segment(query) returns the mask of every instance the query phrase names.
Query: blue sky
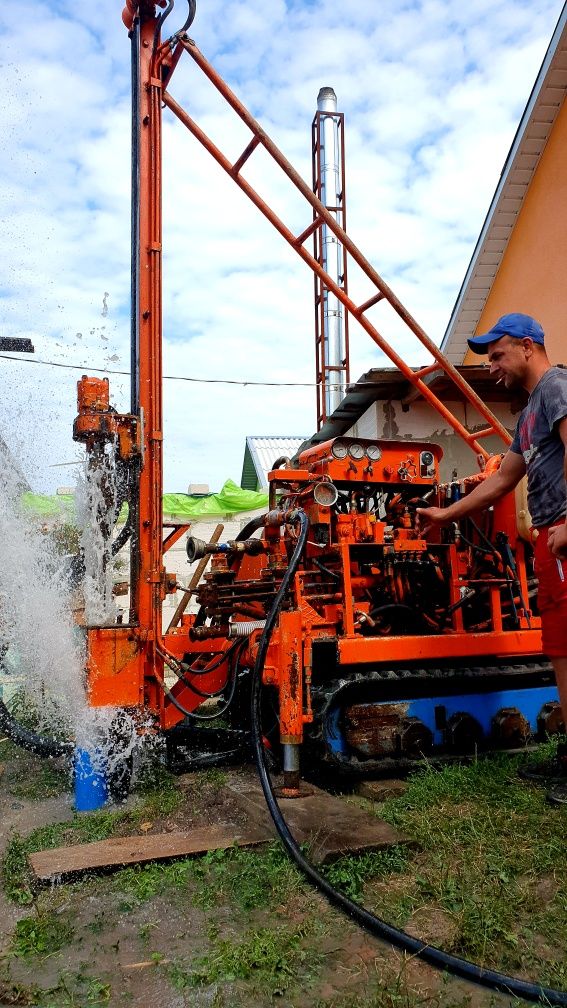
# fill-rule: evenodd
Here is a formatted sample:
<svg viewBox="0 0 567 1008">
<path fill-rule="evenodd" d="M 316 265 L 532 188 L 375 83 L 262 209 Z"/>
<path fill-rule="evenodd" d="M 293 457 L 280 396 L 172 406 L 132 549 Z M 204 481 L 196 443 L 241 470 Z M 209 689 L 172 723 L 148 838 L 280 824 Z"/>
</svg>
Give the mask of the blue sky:
<svg viewBox="0 0 567 1008">
<path fill-rule="evenodd" d="M 402 1 L 328 0 L 324 3 L 200 0 L 191 36 L 307 180 L 310 176 L 310 127 L 320 86 L 333 85 L 346 121 L 348 228 L 355 241 L 435 340 L 441 339 L 506 155 L 562 6 L 557 0 Z M 32 336 L 38 360 L 123 371 L 129 368 L 129 42 L 121 20 L 121 0 L 85 4 L 28 0 L 0 11 L 5 99 L 0 110 L 3 142 L 0 199 L 3 251 L 0 279 L 0 334 Z M 198 378 L 309 383 L 314 380 L 312 277 L 303 264 L 166 111 L 164 118 L 164 373 Z M 166 491 L 184 491 L 190 482 L 208 482 L 214 491 L 229 477 L 239 482 L 246 434 L 310 434 L 315 428 L 315 389 L 225 386 L 166 381 L 164 392 Z M 0 404 L 0 432 L 15 449 L 34 487 L 45 492 L 73 482 L 73 468 L 61 465 L 81 456 L 70 436 L 79 371 L 0 361 L 4 390 Z M 247 143 L 247 133 L 188 58 L 177 69 L 170 91 L 234 158 Z M 292 191 L 258 154 L 245 174 L 299 232 L 311 219 Z M 353 379 L 384 360 L 365 334 L 352 329 L 351 368 Z M 414 363 L 421 359 L 385 309 L 376 309 L 375 324 Z M 110 373 L 112 395 L 118 409 L 128 409 L 128 381 Z M 167 27 L 172 32 L 185 20 L 186 5 L 178 0 Z M 350 292 L 364 301 L 367 292 L 353 269 Z"/>
</svg>

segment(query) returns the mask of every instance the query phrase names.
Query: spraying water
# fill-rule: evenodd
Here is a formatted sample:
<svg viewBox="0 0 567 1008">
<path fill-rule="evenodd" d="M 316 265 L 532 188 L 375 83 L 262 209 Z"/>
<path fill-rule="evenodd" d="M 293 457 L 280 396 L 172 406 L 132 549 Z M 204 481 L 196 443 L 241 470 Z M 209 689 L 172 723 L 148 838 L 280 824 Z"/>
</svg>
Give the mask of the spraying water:
<svg viewBox="0 0 567 1008">
<path fill-rule="evenodd" d="M 78 724 L 84 719 L 87 709 L 83 670 L 84 666 L 83 641 L 73 628 L 69 599 L 69 586 L 64 558 L 55 554 L 46 532 L 46 526 L 39 526 L 21 506 L 15 474 L 5 468 L 0 475 L 0 541 L 2 545 L 2 562 L 0 566 L 0 634 L 8 650 L 5 664 L 13 670 L 7 692 L 21 691 L 37 712 L 40 730 L 49 734 L 55 729 L 61 731 Z"/>
<path fill-rule="evenodd" d="M 118 501 L 115 454 L 110 444 L 89 452 L 85 465 L 79 476 L 76 495 L 77 520 L 81 529 L 80 541 L 84 559 L 84 579 L 85 619 L 88 626 L 116 624 L 117 610 L 113 595 L 113 568 L 111 544 L 112 532 L 119 508 Z"/>
<path fill-rule="evenodd" d="M 47 523 L 41 523 L 27 512 L 21 502 L 21 491 L 15 472 L 5 469 L 0 474 L 0 537 L 2 556 L 0 567 L 0 655 L 5 651 L 0 679 L 8 702 L 16 696 L 19 710 L 31 710 L 37 714 L 37 731 L 48 736 L 61 735 L 89 753 L 94 767 L 111 773 L 129 759 L 138 743 L 137 725 L 131 716 L 112 707 L 92 708 L 88 702 L 85 681 L 85 632 L 75 625 L 72 616 L 73 588 L 69 558 L 56 549 Z M 77 514 L 81 525 L 80 536 L 86 572 L 84 583 L 87 624 L 115 623 L 116 611 L 112 595 L 111 533 L 116 511 L 111 462 L 106 460 L 96 467 L 94 480 L 92 470 L 80 477 Z"/>
</svg>

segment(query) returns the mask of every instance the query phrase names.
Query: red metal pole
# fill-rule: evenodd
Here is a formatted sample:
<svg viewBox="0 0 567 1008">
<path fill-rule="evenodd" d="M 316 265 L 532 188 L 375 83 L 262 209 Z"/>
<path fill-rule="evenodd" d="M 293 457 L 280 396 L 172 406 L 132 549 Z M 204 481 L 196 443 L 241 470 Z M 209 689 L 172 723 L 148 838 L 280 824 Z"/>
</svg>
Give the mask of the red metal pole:
<svg viewBox="0 0 567 1008">
<path fill-rule="evenodd" d="M 164 663 L 155 650 L 155 641 L 161 630 L 162 573 L 163 569 L 162 550 L 162 304 L 161 145 L 161 86 L 156 76 L 154 49 L 157 21 L 153 13 L 146 14 L 140 15 L 139 76 L 139 106 L 138 137 L 139 165 L 138 214 L 139 222 L 138 239 L 137 396 L 142 429 L 142 463 L 139 480 L 139 511 L 138 528 L 139 548 L 137 596 L 134 602 L 142 646 L 145 656 L 144 675 L 151 678 L 156 667 L 160 673 Z"/>
</svg>

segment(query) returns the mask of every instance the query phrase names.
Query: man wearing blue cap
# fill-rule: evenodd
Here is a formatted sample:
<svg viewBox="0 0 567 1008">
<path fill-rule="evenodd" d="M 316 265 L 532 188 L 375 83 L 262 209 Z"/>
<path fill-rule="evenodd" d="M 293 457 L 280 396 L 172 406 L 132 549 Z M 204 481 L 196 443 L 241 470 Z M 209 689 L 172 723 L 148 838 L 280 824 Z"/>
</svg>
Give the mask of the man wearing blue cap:
<svg viewBox="0 0 567 1008">
<path fill-rule="evenodd" d="M 528 502 L 533 525 L 538 531 L 535 549 L 535 561 L 539 584 L 538 603 L 542 621 L 543 650 L 553 662 L 564 721 L 567 725 L 567 561 L 567 370 L 552 366 L 545 350 L 543 328 L 534 318 L 520 313 L 511 313 L 501 317 L 489 332 L 469 339 L 468 343 L 473 353 L 489 355 L 490 373 L 510 391 L 522 388 L 529 394 L 528 403 L 519 418 L 512 443 L 499 468 L 468 495 L 446 508 L 417 508 L 421 526 L 439 525 L 456 521 L 475 511 L 487 508 L 513 489 L 527 472 L 528 480 Z M 553 802 L 567 803 L 567 744 L 561 744 L 551 771 L 558 779 L 549 796 Z"/>
</svg>

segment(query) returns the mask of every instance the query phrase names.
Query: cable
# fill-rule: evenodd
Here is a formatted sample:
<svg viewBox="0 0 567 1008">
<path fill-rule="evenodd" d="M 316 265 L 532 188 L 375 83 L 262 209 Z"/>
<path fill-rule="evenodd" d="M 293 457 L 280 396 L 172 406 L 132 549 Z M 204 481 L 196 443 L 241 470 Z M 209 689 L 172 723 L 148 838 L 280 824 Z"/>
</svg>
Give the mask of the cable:
<svg viewBox="0 0 567 1008">
<path fill-rule="evenodd" d="M 266 517 L 266 513 L 253 518 L 244 526 L 236 537 L 236 541 L 241 541 L 245 540 L 251 536 L 253 532 L 264 526 Z"/>
<path fill-rule="evenodd" d="M 215 670 L 223 664 L 226 660 L 238 647 L 242 643 L 241 639 L 237 639 L 227 650 L 214 659 L 208 664 L 201 668 L 196 668 L 193 666 L 189 666 L 184 663 L 180 663 L 182 668 L 194 675 L 203 675 Z"/>
<path fill-rule="evenodd" d="M 293 387 L 318 388 L 320 384 L 309 382 L 268 382 L 249 380 L 217 379 L 208 379 L 177 375 L 162 375 L 163 380 L 173 380 L 194 383 L 235 385 L 244 387 L 248 386 L 271 387 Z M 18 358 L 4 354 L 0 354 L 0 358 L 20 363 L 26 363 L 82 371 L 87 371 L 105 374 L 113 374 L 130 377 L 132 372 L 113 369 L 95 367 L 88 364 L 75 365 L 43 360 L 38 358 Z M 348 386 L 342 384 L 327 384 L 328 390 L 340 390 L 344 393 Z"/>
<path fill-rule="evenodd" d="M 269 614 L 260 640 L 252 677 L 251 696 L 252 733 L 257 767 L 264 796 L 278 833 L 288 853 L 310 883 L 327 897 L 329 901 L 372 935 L 421 959 L 436 968 L 492 990 L 541 1004 L 567 1008 L 567 993 L 544 987 L 482 967 L 430 945 L 385 922 L 333 887 L 305 857 L 291 833 L 278 805 L 271 783 L 262 742 L 261 707 L 262 672 L 270 640 L 285 594 L 298 566 L 307 540 L 308 520 L 304 512 L 298 511 L 301 530 L 291 560 Z"/>
<path fill-rule="evenodd" d="M 326 574 L 334 579 L 338 581 L 342 581 L 340 574 L 336 571 L 334 571 L 327 567 L 321 562 L 315 558 L 313 561 L 316 567 L 322 572 Z"/>
<path fill-rule="evenodd" d="M 224 715 L 229 708 L 234 698 L 237 683 L 238 661 L 238 657 L 232 668 L 232 675 L 230 691 L 224 706 L 211 715 L 199 715 L 192 711 L 187 710 L 176 698 L 166 685 L 163 679 L 158 676 L 154 669 L 154 674 L 158 682 L 164 693 L 173 704 L 179 712 L 189 719 L 196 721 L 212 721 L 217 719 Z M 206 696 L 191 684 L 185 681 L 175 668 L 167 655 L 158 649 L 158 651 L 165 662 L 180 679 L 199 696 Z M 241 645 L 241 651 L 247 644 L 247 637 L 236 642 Z M 212 695 L 206 699 L 211 699 L 214 695 Z"/>
</svg>

